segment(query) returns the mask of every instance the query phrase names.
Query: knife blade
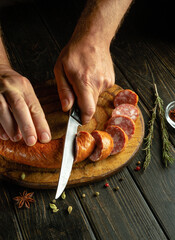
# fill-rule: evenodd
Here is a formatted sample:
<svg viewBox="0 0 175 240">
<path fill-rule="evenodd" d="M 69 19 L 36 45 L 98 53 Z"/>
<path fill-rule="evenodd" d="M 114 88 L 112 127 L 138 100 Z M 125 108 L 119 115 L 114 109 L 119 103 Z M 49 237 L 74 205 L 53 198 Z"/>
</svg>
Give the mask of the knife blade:
<svg viewBox="0 0 175 240">
<path fill-rule="evenodd" d="M 59 177 L 57 189 L 55 197 L 55 199 L 58 199 L 60 197 L 64 190 L 66 186 L 71 173 L 72 168 L 74 160 L 74 144 L 75 138 L 77 131 L 79 125 L 81 125 L 80 112 L 80 111 L 76 102 L 75 102 L 72 108 L 69 113 L 69 118 L 68 120 L 66 133 L 65 138 L 63 153 L 61 168 Z"/>
</svg>

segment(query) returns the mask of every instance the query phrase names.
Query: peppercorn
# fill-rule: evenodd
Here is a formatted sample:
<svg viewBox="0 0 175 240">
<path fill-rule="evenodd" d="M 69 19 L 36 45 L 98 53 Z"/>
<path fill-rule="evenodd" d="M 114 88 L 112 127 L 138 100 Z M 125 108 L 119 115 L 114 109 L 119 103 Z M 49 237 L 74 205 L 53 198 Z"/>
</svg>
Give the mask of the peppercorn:
<svg viewBox="0 0 175 240">
<path fill-rule="evenodd" d="M 82 194 L 82 197 L 85 198 L 87 196 L 84 194 Z"/>
<path fill-rule="evenodd" d="M 139 166 L 138 166 L 134 169 L 136 171 L 140 171 L 141 167 Z"/>
<path fill-rule="evenodd" d="M 96 191 L 95 196 L 99 196 L 99 194 L 101 193 L 97 192 Z"/>
<path fill-rule="evenodd" d="M 109 187 L 109 183 L 105 183 L 105 187 Z"/>
<path fill-rule="evenodd" d="M 140 165 L 142 163 L 139 161 L 138 160 L 137 165 Z"/>
<path fill-rule="evenodd" d="M 114 191 L 118 191 L 119 190 L 119 186 L 118 186 L 114 188 Z"/>
</svg>

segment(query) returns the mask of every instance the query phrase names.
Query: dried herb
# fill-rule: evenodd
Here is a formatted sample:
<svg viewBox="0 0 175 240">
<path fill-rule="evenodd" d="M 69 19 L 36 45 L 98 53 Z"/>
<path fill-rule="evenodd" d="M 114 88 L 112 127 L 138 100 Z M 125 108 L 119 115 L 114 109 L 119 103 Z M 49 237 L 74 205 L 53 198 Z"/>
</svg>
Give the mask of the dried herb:
<svg viewBox="0 0 175 240">
<path fill-rule="evenodd" d="M 22 195 L 20 192 L 20 196 L 14 197 L 13 200 L 14 200 L 18 203 L 16 203 L 18 206 L 18 208 L 22 208 L 23 206 L 23 204 L 26 208 L 30 208 L 30 202 L 34 202 L 36 201 L 32 198 L 34 193 L 35 192 L 27 193 L 27 191 L 24 191 Z"/>
<path fill-rule="evenodd" d="M 149 166 L 151 159 L 151 148 L 153 136 L 154 125 L 156 117 L 157 105 L 158 107 L 157 99 L 156 99 L 154 108 L 152 110 L 151 120 L 148 123 L 149 126 L 148 133 L 147 137 L 145 138 L 146 144 L 145 142 L 146 146 L 144 150 L 146 151 L 146 155 L 145 160 L 143 166 L 144 170 L 145 169 Z"/>
<path fill-rule="evenodd" d="M 163 101 L 160 97 L 158 93 L 157 87 L 155 83 L 154 85 L 155 89 L 155 93 L 157 100 L 159 108 L 159 111 L 158 111 L 160 119 L 161 129 L 162 138 L 163 148 L 162 152 L 163 156 L 163 159 L 165 167 L 169 166 L 168 165 L 168 163 L 173 163 L 175 160 L 172 155 L 170 151 L 171 147 L 171 144 L 169 140 L 169 135 L 166 126 L 165 114 L 164 109 L 164 105 Z"/>
<path fill-rule="evenodd" d="M 160 97 L 158 93 L 157 87 L 154 80 L 153 78 L 155 93 L 156 98 L 154 107 L 152 111 L 152 114 L 151 119 L 148 124 L 149 124 L 148 134 L 146 138 L 145 137 L 146 142 L 146 146 L 144 150 L 146 151 L 146 155 L 145 160 L 143 166 L 144 170 L 149 166 L 151 159 L 151 148 L 153 136 L 154 125 L 156 118 L 156 113 L 158 108 L 158 113 L 159 115 L 161 128 L 162 140 L 163 147 L 162 150 L 162 156 L 165 167 L 169 166 L 168 165 L 168 163 L 173 163 L 175 160 L 172 156 L 171 151 L 170 153 L 171 148 L 171 144 L 169 140 L 169 135 L 166 126 L 165 114 L 164 109 L 164 105 L 163 101 Z"/>
</svg>

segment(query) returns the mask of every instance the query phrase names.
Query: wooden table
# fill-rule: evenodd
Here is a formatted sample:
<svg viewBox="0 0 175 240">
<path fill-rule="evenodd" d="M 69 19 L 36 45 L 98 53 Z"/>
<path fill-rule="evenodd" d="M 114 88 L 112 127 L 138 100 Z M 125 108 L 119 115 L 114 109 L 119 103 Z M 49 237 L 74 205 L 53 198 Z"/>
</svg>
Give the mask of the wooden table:
<svg viewBox="0 0 175 240">
<path fill-rule="evenodd" d="M 175 182 L 174 178 L 175 164 L 165 168 L 162 163 L 162 147 L 159 121 L 156 121 L 154 137 L 152 145 L 152 159 L 149 168 L 144 172 L 133 171 L 138 161 L 143 162 L 145 157 L 144 144 L 129 166 L 106 180 L 91 184 L 66 190 L 66 199 L 57 201 L 60 211 L 54 214 L 50 211 L 49 202 L 55 197 L 55 190 L 44 190 L 28 189 L 0 180 L 0 240 L 13 239 L 86 239 L 123 239 L 143 239 L 148 240 L 175 239 Z M 153 14 L 155 8 L 150 8 L 145 1 L 136 1 L 126 19 L 111 47 L 116 74 L 116 83 L 122 87 L 133 89 L 139 96 L 139 106 L 143 114 L 147 133 L 151 110 L 154 105 L 154 95 L 152 81 L 152 75 L 154 76 L 160 95 L 164 101 L 165 107 L 170 101 L 175 100 L 175 43 L 171 32 L 164 27 L 171 22 L 170 15 L 166 18 L 162 18 L 161 10 L 157 10 L 157 15 Z M 3 38 L 13 67 L 18 71 L 30 79 L 33 84 L 41 83 L 46 80 L 54 78 L 53 67 L 59 53 L 70 37 L 85 1 L 65 1 L 57 8 L 55 1 L 30 0 L 26 1 L 16 1 L 16 4 L 11 4 L 6 1 L 1 1 L 0 8 L 0 20 L 3 33 Z M 12 198 L 25 190 L 33 191 L 36 202 L 28 209 L 17 209 Z M 175 134 L 169 127 L 170 139 L 171 143 L 175 146 Z M 72 214 L 67 214 L 67 208 L 70 204 L 73 208 Z M 100 192 L 99 197 L 94 197 L 94 192 Z M 118 192 L 112 189 L 119 185 Z M 106 182 L 111 186 L 104 188 Z M 163 13 L 168 9 L 162 8 Z M 82 198 L 84 192 L 86 197 Z"/>
</svg>

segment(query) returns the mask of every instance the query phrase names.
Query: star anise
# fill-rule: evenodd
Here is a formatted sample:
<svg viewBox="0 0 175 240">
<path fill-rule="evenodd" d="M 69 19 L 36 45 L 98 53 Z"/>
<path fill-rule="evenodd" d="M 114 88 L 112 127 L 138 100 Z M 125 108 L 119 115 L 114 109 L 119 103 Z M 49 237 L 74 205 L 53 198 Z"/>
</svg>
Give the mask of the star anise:
<svg viewBox="0 0 175 240">
<path fill-rule="evenodd" d="M 17 205 L 18 205 L 18 208 L 22 208 L 23 206 L 24 204 L 26 208 L 30 208 L 30 202 L 34 202 L 36 201 L 32 198 L 34 193 L 35 192 L 27 193 L 27 191 L 24 191 L 22 195 L 20 192 L 20 196 L 14 197 L 13 200 L 15 200 Z"/>
</svg>

